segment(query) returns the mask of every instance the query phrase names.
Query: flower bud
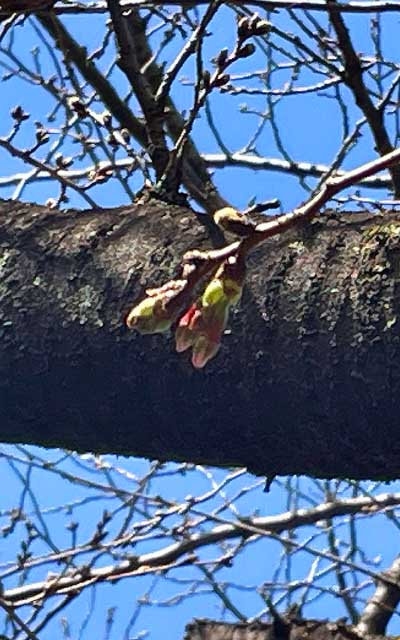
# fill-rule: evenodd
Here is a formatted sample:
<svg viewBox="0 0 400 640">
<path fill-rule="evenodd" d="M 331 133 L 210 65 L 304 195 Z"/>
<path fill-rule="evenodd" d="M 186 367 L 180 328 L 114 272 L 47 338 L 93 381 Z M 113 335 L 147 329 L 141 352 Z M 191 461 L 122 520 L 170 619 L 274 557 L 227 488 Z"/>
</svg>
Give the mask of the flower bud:
<svg viewBox="0 0 400 640">
<path fill-rule="evenodd" d="M 239 237 L 247 237 L 255 233 L 256 224 L 246 216 L 240 213 L 235 209 L 231 207 L 225 207 L 216 211 L 213 216 L 215 223 L 221 228 L 229 234 L 235 235 Z"/>
<path fill-rule="evenodd" d="M 195 368 L 203 368 L 217 353 L 220 347 L 220 342 L 214 342 L 209 340 L 206 335 L 200 335 L 196 341 L 193 346 L 192 359 L 192 363 Z"/>
<path fill-rule="evenodd" d="M 245 58 L 249 57 L 254 54 L 254 53 L 256 49 L 255 45 L 252 43 L 248 43 L 244 45 L 237 51 L 237 57 L 240 58 Z"/>
<path fill-rule="evenodd" d="M 242 292 L 242 284 L 232 278 L 220 276 L 222 277 L 215 278 L 209 283 L 204 292 L 202 298 L 202 303 L 204 307 L 218 304 L 231 305 L 236 304 L 240 299 Z"/>
<path fill-rule="evenodd" d="M 202 77 L 203 85 L 203 86 L 206 91 L 209 91 L 210 87 L 210 83 L 211 75 L 209 71 L 204 69 Z"/>
<path fill-rule="evenodd" d="M 227 48 L 223 48 L 219 53 L 216 59 L 216 63 L 219 68 L 224 68 L 225 65 L 227 61 L 229 54 L 228 50 Z"/>
<path fill-rule="evenodd" d="M 178 326 L 175 333 L 176 343 L 176 351 L 180 353 L 186 350 L 192 346 L 198 334 L 194 330 L 199 328 L 199 323 L 201 316 L 201 311 L 195 302 L 181 318 L 180 318 Z"/>
<path fill-rule="evenodd" d="M 215 305 L 224 300 L 225 295 L 223 283 L 222 279 L 213 278 L 209 283 L 204 291 L 201 302 L 204 307 L 211 306 Z"/>
<path fill-rule="evenodd" d="M 167 331 L 175 320 L 182 305 L 182 296 L 184 294 L 187 281 L 183 279 L 179 280 L 172 280 L 160 287 L 146 290 L 147 297 L 143 300 L 130 311 L 126 319 L 127 328 L 138 330 L 141 334 L 156 333 L 161 333 Z"/>
<path fill-rule="evenodd" d="M 129 313 L 126 319 L 126 323 L 129 329 L 135 329 L 142 334 L 161 333 L 167 331 L 170 327 L 174 319 L 168 316 L 163 308 L 162 301 L 160 297 L 155 296 L 146 298 L 132 309 Z"/>
<path fill-rule="evenodd" d="M 221 339 L 227 324 L 230 307 L 239 300 L 242 290 L 242 284 L 224 275 L 222 271 L 220 278 L 216 276 L 207 285 L 201 298 L 191 306 L 180 319 L 176 331 L 176 350 L 181 353 L 192 346 L 192 365 L 197 368 L 203 368 L 217 353 L 220 347 Z"/>
<path fill-rule="evenodd" d="M 175 333 L 176 349 L 177 353 L 181 353 L 192 347 L 195 340 L 196 336 L 193 331 L 186 327 L 178 326 Z"/>
<path fill-rule="evenodd" d="M 260 19 L 257 23 L 253 31 L 253 34 L 259 36 L 263 35 L 267 35 L 271 30 L 271 26 L 272 26 L 271 22 L 264 20 Z"/>
<path fill-rule="evenodd" d="M 241 17 L 238 22 L 237 29 L 238 34 L 239 38 L 243 39 L 247 37 L 249 34 L 249 19 L 246 17 Z"/>
</svg>

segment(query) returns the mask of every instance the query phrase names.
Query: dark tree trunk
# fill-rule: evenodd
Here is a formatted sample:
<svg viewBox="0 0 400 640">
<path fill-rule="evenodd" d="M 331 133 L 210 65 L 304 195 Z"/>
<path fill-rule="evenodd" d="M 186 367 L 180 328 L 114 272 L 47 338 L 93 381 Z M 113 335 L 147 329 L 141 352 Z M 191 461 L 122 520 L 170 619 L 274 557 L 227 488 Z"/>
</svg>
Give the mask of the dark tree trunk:
<svg viewBox="0 0 400 640">
<path fill-rule="evenodd" d="M 204 620 L 198 620 L 187 625 L 184 640 L 389 640 L 389 636 L 368 635 L 361 638 L 352 630 L 351 626 L 340 623 L 311 620 L 298 620 L 290 622 L 285 627 L 271 623 L 234 623 L 234 624 Z"/>
<path fill-rule="evenodd" d="M 190 211 L 158 202 L 121 209 L 62 213 L 33 205 L 4 202 L 0 203 L 0 437 L 3 442 L 21 442 L 75 449 L 231 466 L 246 466 L 253 472 L 265 475 L 302 473 L 339 477 L 396 478 L 400 471 L 400 351 L 399 340 L 400 224 L 394 213 L 379 217 L 360 215 L 325 219 L 267 242 L 253 254 L 241 307 L 233 316 L 220 353 L 203 371 L 193 370 L 186 355 L 175 354 L 172 336 L 141 336 L 124 328 L 124 316 L 146 287 L 157 286 L 174 276 L 185 249 L 210 246 L 207 231 Z"/>
</svg>

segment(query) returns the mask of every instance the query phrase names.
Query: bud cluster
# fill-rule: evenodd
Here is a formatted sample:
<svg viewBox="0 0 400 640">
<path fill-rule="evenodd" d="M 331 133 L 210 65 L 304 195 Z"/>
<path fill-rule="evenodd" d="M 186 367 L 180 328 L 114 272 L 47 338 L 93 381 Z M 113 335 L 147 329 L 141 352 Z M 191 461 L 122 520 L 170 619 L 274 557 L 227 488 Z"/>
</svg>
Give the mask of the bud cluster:
<svg viewBox="0 0 400 640">
<path fill-rule="evenodd" d="M 222 337 L 226 327 L 231 306 L 239 301 L 242 291 L 242 284 L 219 273 L 210 281 L 200 299 L 195 302 L 180 319 L 176 331 L 176 350 L 180 353 L 192 347 L 192 363 L 195 368 L 203 368 L 217 353 L 220 347 Z"/>
<path fill-rule="evenodd" d="M 182 352 L 192 348 L 192 363 L 195 368 L 203 368 L 217 353 L 220 347 L 222 337 L 227 324 L 231 307 L 239 301 L 242 293 L 244 274 L 243 264 L 239 267 L 237 259 L 232 257 L 222 264 L 206 286 L 202 295 L 193 303 L 189 307 L 180 318 L 176 330 L 176 352 Z M 126 321 L 128 328 L 138 330 L 141 334 L 160 333 L 167 331 L 179 316 L 183 303 L 187 301 L 187 280 L 178 280 L 169 282 L 161 288 L 147 290 L 147 297 L 132 309 L 128 315 Z"/>
<path fill-rule="evenodd" d="M 242 17 L 238 20 L 238 24 L 237 28 L 238 32 L 238 36 L 241 41 L 253 36 L 258 36 L 267 35 L 271 28 L 271 24 L 269 21 L 262 19 L 258 14 L 254 14 L 250 17 Z"/>
<path fill-rule="evenodd" d="M 256 49 L 255 45 L 250 42 L 245 43 L 246 40 L 254 36 L 260 36 L 267 35 L 270 31 L 271 27 L 271 23 L 261 18 L 257 13 L 250 17 L 243 17 L 239 18 L 237 28 L 237 42 L 233 52 L 230 55 L 227 48 L 223 48 L 214 59 L 213 61 L 217 68 L 216 72 L 212 77 L 208 70 L 203 71 L 201 80 L 203 89 L 208 93 L 214 88 L 218 87 L 223 91 L 227 91 L 227 86 L 230 80 L 230 75 L 225 72 L 230 65 L 237 60 L 250 57 L 255 53 Z"/>
</svg>

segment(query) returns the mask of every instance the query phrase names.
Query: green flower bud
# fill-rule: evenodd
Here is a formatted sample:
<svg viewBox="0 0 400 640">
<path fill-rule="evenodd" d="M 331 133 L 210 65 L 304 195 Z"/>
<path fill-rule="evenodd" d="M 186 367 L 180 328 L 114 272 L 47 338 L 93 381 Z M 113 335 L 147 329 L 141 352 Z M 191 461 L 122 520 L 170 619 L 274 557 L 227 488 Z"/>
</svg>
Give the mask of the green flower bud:
<svg viewBox="0 0 400 640">
<path fill-rule="evenodd" d="M 192 357 L 192 365 L 196 368 L 203 368 L 217 353 L 220 347 L 220 343 L 214 342 L 209 340 L 206 335 L 200 335 L 195 342 L 193 346 Z"/>
<path fill-rule="evenodd" d="M 221 279 L 217 279 L 213 278 L 209 283 L 204 291 L 201 301 L 203 307 L 213 306 L 221 302 L 224 302 L 225 297 L 226 299 L 223 283 Z"/>
<path fill-rule="evenodd" d="M 126 323 L 129 329 L 135 329 L 142 334 L 162 333 L 168 330 L 173 322 L 173 318 L 167 317 L 163 308 L 162 301 L 160 297 L 155 296 L 146 298 L 132 309 L 128 315 L 126 321 Z"/>
<path fill-rule="evenodd" d="M 178 326 L 175 333 L 176 347 L 176 351 L 179 353 L 183 352 L 193 346 L 194 341 L 196 340 L 197 334 L 189 328 L 182 326 Z"/>
</svg>

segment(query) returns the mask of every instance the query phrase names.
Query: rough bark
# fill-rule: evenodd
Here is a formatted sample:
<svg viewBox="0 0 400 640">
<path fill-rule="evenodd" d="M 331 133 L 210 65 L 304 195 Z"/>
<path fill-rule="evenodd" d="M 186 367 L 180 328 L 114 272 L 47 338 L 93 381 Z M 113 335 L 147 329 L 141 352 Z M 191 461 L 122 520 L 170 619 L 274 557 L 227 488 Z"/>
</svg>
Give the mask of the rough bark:
<svg viewBox="0 0 400 640">
<path fill-rule="evenodd" d="M 33 205 L 0 202 L 0 439 L 4 442 L 23 442 L 85 451 L 106 452 L 229 466 L 246 466 L 253 472 L 265 475 L 303 473 L 328 477 L 396 478 L 400 471 L 399 415 L 400 365 L 399 326 L 400 222 L 394 213 L 383 216 L 355 215 L 335 219 L 326 215 L 307 227 L 269 240 L 251 256 L 247 287 L 240 307 L 233 316 L 220 354 L 202 372 L 193 369 L 184 355 L 176 355 L 171 335 L 141 336 L 124 328 L 123 317 L 147 286 L 157 286 L 174 276 L 182 254 L 189 248 L 211 246 L 208 233 L 191 211 L 158 202 L 112 210 L 59 212 Z"/>
<path fill-rule="evenodd" d="M 294 620 L 286 624 L 266 623 L 257 622 L 251 623 L 233 623 L 217 622 L 206 620 L 197 620 L 187 625 L 184 640 L 362 640 L 388 640 L 390 636 L 374 635 L 358 636 L 349 624 L 312 620 Z"/>
</svg>

